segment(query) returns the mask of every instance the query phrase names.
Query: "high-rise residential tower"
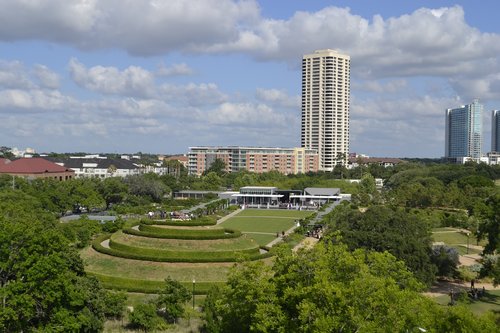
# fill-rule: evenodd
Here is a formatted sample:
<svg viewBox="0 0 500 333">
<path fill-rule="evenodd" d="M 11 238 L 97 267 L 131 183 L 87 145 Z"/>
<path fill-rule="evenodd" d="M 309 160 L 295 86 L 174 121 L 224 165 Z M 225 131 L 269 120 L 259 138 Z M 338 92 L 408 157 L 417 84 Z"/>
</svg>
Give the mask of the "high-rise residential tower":
<svg viewBox="0 0 500 333">
<path fill-rule="evenodd" d="M 493 110 L 492 113 L 492 142 L 491 151 L 494 152 L 500 152 L 500 110 Z"/>
<path fill-rule="evenodd" d="M 473 103 L 458 108 L 446 110 L 446 123 L 445 146 L 445 157 L 450 158 L 470 158 L 474 160 L 479 160 L 482 152 L 482 119 L 483 105 L 479 103 L 479 99 L 474 99 Z"/>
<path fill-rule="evenodd" d="M 349 118 L 350 96 L 350 57 L 329 49 L 324 50 L 318 50 L 311 54 L 304 55 L 302 62 L 302 108 L 301 131 L 301 144 L 303 148 L 317 150 L 319 157 L 319 169 L 325 171 L 330 171 L 339 163 L 346 165 L 349 152 Z"/>
</svg>

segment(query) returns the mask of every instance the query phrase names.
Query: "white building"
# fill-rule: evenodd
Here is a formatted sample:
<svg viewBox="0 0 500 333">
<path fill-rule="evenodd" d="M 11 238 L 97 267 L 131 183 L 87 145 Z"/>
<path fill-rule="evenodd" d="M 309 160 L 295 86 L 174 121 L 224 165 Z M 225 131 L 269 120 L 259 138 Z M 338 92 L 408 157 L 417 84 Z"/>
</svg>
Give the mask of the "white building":
<svg viewBox="0 0 500 333">
<path fill-rule="evenodd" d="M 75 171 L 75 178 L 97 178 L 120 177 L 124 177 L 134 175 L 138 175 L 144 173 L 144 169 L 136 165 L 131 161 L 124 159 L 109 159 L 105 157 L 96 157 L 92 158 L 79 158 L 59 159 L 45 158 L 63 166 L 64 166 Z"/>
<path fill-rule="evenodd" d="M 319 155 L 319 170 L 330 171 L 339 163 L 346 165 L 349 152 L 349 119 L 350 97 L 350 57 L 329 49 L 316 51 L 312 54 L 303 55 L 302 64 L 302 97 L 301 144 L 304 148 L 317 150 Z"/>
</svg>

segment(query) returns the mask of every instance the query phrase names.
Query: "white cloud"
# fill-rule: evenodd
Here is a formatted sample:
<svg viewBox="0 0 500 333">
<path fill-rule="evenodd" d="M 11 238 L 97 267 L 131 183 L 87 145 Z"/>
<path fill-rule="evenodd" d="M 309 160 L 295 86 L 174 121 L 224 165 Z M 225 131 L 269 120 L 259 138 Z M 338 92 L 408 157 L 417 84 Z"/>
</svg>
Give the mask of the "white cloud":
<svg viewBox="0 0 500 333">
<path fill-rule="evenodd" d="M 158 92 L 158 97 L 172 104 L 177 104 L 193 106 L 199 106 L 219 104 L 227 100 L 227 96 L 221 92 L 216 84 L 212 83 L 206 83 L 198 84 L 190 83 L 186 85 L 180 85 L 164 84 L 159 87 Z"/>
<path fill-rule="evenodd" d="M 34 66 L 34 74 L 40 83 L 41 86 L 45 88 L 51 89 L 55 89 L 59 88 L 59 79 L 60 81 L 59 75 L 55 72 L 49 69 L 47 66 L 38 64 Z"/>
<path fill-rule="evenodd" d="M 77 101 L 70 97 L 64 95 L 60 92 L 55 90 L 51 91 L 39 90 L 29 90 L 7 89 L 5 90 L 0 90 L 0 113 L 4 112 L 8 113 L 14 110 L 23 110 L 28 113 L 34 112 L 51 111 L 66 111 L 70 112 L 77 102 Z"/>
<path fill-rule="evenodd" d="M 21 62 L 17 61 L 8 61 L 0 60 L 0 88 L 13 89 L 19 88 L 24 89 L 33 88 L 34 86 L 26 71 L 25 66 Z"/>
<path fill-rule="evenodd" d="M 219 107 L 205 114 L 201 115 L 203 118 L 198 120 L 207 122 L 214 125 L 225 125 L 238 124 L 245 125 L 249 127 L 259 126 L 272 127 L 286 127 L 289 122 L 293 121 L 292 119 L 288 119 L 285 115 L 277 112 L 270 107 L 264 104 L 240 103 L 233 103 L 227 102 L 221 104 Z"/>
<path fill-rule="evenodd" d="M 69 63 L 69 69 L 72 79 L 80 86 L 89 90 L 103 94 L 123 95 L 130 96 L 149 97 L 154 94 L 154 75 L 150 72 L 140 67 L 134 66 L 130 66 L 122 71 L 115 67 L 94 66 L 88 69 L 76 59 L 72 58 Z"/>
<path fill-rule="evenodd" d="M 372 80 L 354 81 L 351 85 L 354 90 L 371 92 L 376 93 L 394 93 L 399 92 L 407 88 L 407 81 L 403 79 L 397 79 L 395 80 L 391 80 L 387 82 L 383 82 Z"/>
<path fill-rule="evenodd" d="M 257 88 L 256 93 L 256 98 L 261 101 L 268 103 L 272 105 L 280 107 L 296 109 L 300 109 L 301 96 L 289 96 L 285 91 L 276 89 L 267 89 Z"/>
<path fill-rule="evenodd" d="M 191 75 L 194 73 L 193 69 L 188 66 L 188 65 L 184 63 L 180 63 L 178 64 L 173 64 L 173 65 L 169 67 L 165 67 L 163 64 L 159 66 L 159 70 L 155 73 L 159 76 L 174 76 L 187 75 Z"/>
</svg>

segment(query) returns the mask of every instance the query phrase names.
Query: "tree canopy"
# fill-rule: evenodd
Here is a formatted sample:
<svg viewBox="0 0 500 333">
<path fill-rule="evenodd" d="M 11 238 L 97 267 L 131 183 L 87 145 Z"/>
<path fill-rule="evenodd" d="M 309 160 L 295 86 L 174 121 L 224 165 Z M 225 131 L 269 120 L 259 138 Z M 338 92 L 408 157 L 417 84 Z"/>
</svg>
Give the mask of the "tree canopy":
<svg viewBox="0 0 500 333">
<path fill-rule="evenodd" d="M 214 332 L 376 332 L 411 332 L 419 327 L 431 332 L 493 332 L 496 327 L 494 320 L 487 315 L 479 319 L 462 307 L 448 309 L 440 306 L 419 293 L 422 286 L 406 268 L 404 264 L 388 253 L 368 252 L 362 249 L 351 251 L 335 239 L 330 239 L 310 250 L 301 250 L 297 254 L 282 248 L 273 266 L 260 262 L 242 264 L 232 270 L 226 285 L 213 291 L 207 296 L 204 307 L 207 331 Z"/>
</svg>

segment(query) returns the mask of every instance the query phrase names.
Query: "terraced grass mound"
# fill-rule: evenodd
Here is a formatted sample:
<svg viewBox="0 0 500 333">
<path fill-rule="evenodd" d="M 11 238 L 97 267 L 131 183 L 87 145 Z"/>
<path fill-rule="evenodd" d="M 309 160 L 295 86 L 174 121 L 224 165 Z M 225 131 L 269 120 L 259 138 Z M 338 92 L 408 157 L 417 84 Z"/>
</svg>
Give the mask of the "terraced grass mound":
<svg viewBox="0 0 500 333">
<path fill-rule="evenodd" d="M 96 276 L 106 288 L 111 289 L 125 290 L 131 292 L 156 293 L 158 289 L 163 283 L 165 278 L 169 276 L 173 279 L 180 281 L 186 285 L 191 285 L 194 278 L 196 281 L 196 290 L 197 294 L 205 294 L 210 286 L 224 283 L 228 272 L 235 263 L 174 263 L 158 262 L 135 260 L 117 257 L 97 252 L 93 248 L 89 247 L 81 251 L 81 256 L 85 263 L 87 273 Z"/>
<path fill-rule="evenodd" d="M 263 245 L 276 237 L 276 232 L 288 229 L 294 225 L 297 219 L 307 216 L 310 212 L 288 211 L 267 211 L 245 210 L 241 216 L 239 214 L 216 226 L 213 219 L 201 219 L 190 221 L 165 221 L 143 220 L 140 224 L 109 235 L 104 235 L 93 242 L 92 247 L 81 251 L 88 273 L 96 276 L 106 288 L 145 293 L 156 293 L 167 276 L 188 286 L 196 279 L 196 294 L 205 294 L 211 286 L 224 283 L 230 268 L 236 262 L 256 260 L 272 261 L 271 254 Z"/>
<path fill-rule="evenodd" d="M 193 263 L 216 262 L 236 262 L 241 261 L 262 259 L 270 255 L 268 252 L 261 254 L 258 246 L 242 250 L 216 251 L 202 251 L 194 249 L 190 251 L 172 251 L 149 247 L 142 247 L 132 246 L 125 243 L 122 243 L 109 239 L 107 246 L 102 243 L 109 238 L 108 234 L 98 238 L 93 242 L 92 246 L 96 251 L 110 255 L 123 258 L 159 262 L 189 262 Z"/>
<path fill-rule="evenodd" d="M 209 252 L 214 251 L 239 251 L 257 248 L 258 246 L 257 242 L 246 235 L 241 235 L 241 237 L 228 239 L 220 239 L 208 241 L 178 239 L 156 238 L 146 237 L 128 234 L 119 231 L 111 235 L 110 239 L 117 242 L 128 244 L 132 246 L 174 251 L 205 251 Z"/>
<path fill-rule="evenodd" d="M 174 226 L 165 226 L 147 225 L 141 224 L 137 228 L 133 227 L 124 229 L 123 231 L 128 234 L 146 237 L 155 238 L 177 239 L 196 240 L 206 240 L 221 239 L 236 238 L 241 236 L 241 232 L 232 229 L 222 228 L 192 227 L 191 228 L 183 226 L 176 227 Z"/>
</svg>

